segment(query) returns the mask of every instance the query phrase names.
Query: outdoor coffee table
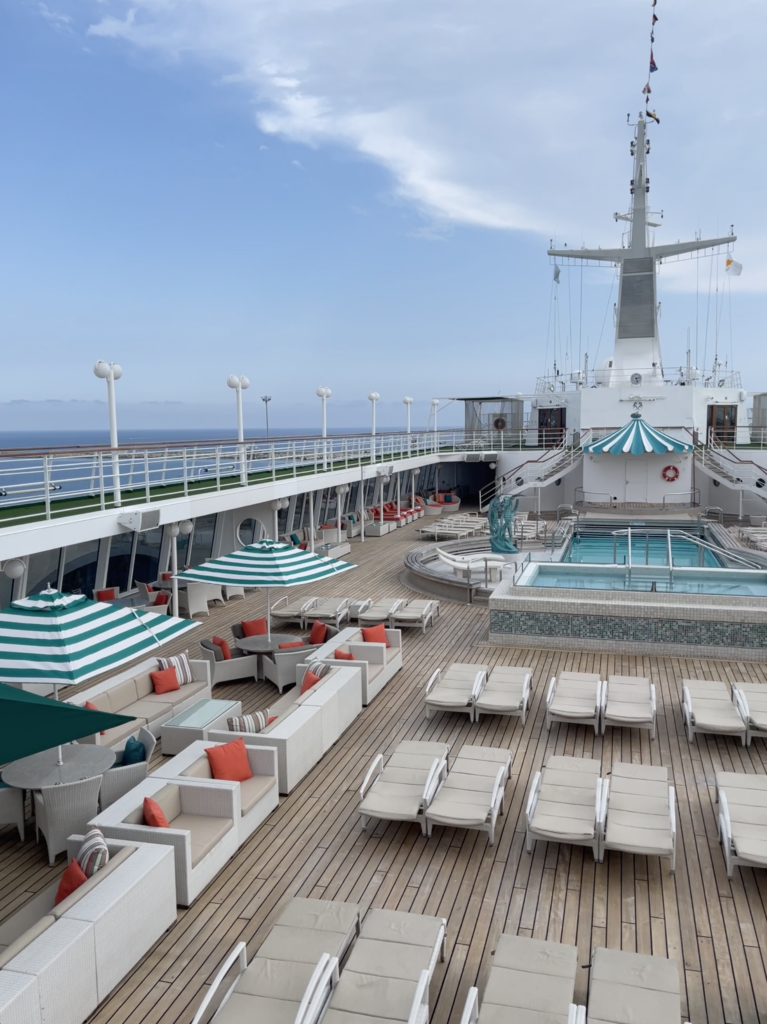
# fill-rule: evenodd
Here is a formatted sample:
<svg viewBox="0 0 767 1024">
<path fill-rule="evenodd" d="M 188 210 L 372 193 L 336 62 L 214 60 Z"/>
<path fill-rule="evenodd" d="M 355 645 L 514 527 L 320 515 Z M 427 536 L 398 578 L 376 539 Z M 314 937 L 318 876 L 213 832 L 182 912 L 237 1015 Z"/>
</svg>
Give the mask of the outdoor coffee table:
<svg viewBox="0 0 767 1024">
<path fill-rule="evenodd" d="M 101 775 L 114 764 L 116 757 L 115 750 L 91 743 L 79 744 L 64 744 L 61 749 L 63 765 L 57 765 L 59 749 L 55 747 L 17 760 L 7 765 L 2 772 L 2 781 L 9 786 L 22 789 L 37 790 L 46 787 L 79 781 Z"/>
<path fill-rule="evenodd" d="M 242 711 L 241 701 L 203 699 L 185 711 L 165 722 L 161 727 L 162 755 L 174 755 L 179 753 L 196 740 L 206 739 L 208 729 L 227 729 L 227 718 L 240 716 Z"/>
</svg>

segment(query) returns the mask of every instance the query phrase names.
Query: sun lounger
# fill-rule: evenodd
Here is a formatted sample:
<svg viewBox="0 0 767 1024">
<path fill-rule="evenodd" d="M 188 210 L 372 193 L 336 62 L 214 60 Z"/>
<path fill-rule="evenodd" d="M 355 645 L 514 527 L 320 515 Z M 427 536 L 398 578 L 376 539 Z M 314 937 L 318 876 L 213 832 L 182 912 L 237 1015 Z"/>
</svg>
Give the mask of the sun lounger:
<svg viewBox="0 0 767 1024">
<path fill-rule="evenodd" d="M 585 1008 L 573 1005 L 576 972 L 578 967 L 577 947 L 569 945 L 502 933 L 497 943 L 480 1008 L 478 988 L 469 989 L 460 1024 L 574 1024 L 585 1019 Z"/>
<path fill-rule="evenodd" d="M 271 608 L 271 618 L 283 624 L 294 622 L 304 629 L 310 612 L 320 601 L 319 597 L 313 597 L 290 600 L 288 595 L 279 599 Z"/>
<path fill-rule="evenodd" d="M 696 732 L 724 735 L 740 736 L 743 746 L 747 741 L 747 725 L 741 713 L 739 705 L 733 702 L 727 685 L 720 681 L 709 681 L 682 679 L 682 710 L 688 741 L 692 742 Z"/>
<path fill-rule="evenodd" d="M 362 817 L 362 830 L 366 829 L 369 819 L 420 822 L 423 834 L 427 833 L 422 811 L 425 803 L 447 773 L 447 755 L 450 748 L 446 743 L 406 741 L 399 744 L 384 767 L 383 756 L 378 754 L 368 771 L 361 787 L 359 811 Z"/>
<path fill-rule="evenodd" d="M 225 960 L 195 1016 L 193 1024 L 210 1021 L 220 1024 L 247 1024 L 258 1019 L 274 1024 L 308 1024 L 319 1015 L 338 979 L 338 962 L 345 954 L 360 929 L 359 908 L 356 904 L 309 899 L 292 898 L 287 904 L 253 959 L 247 965 L 247 948 L 244 942 L 239 943 Z M 238 969 L 236 976 L 227 989 L 226 982 L 236 964 Z"/>
<path fill-rule="evenodd" d="M 720 771 L 716 773 L 717 798 L 719 802 L 719 813 L 718 830 L 725 858 L 728 877 L 732 877 L 734 865 L 741 864 L 745 866 L 767 868 L 767 776 Z"/>
<path fill-rule="evenodd" d="M 416 599 L 407 602 L 403 601 L 389 616 L 389 623 L 392 628 L 421 627 L 424 634 L 428 625 L 433 625 L 439 615 L 439 602 L 435 600 L 428 600 Z"/>
<path fill-rule="evenodd" d="M 602 735 L 608 725 L 617 728 L 640 728 L 649 729 L 653 740 L 656 735 L 656 698 L 654 685 L 647 678 L 609 675 L 602 687 Z"/>
<path fill-rule="evenodd" d="M 601 711 L 601 691 L 602 685 L 599 675 L 579 672 L 563 672 L 551 680 L 546 700 L 546 727 L 549 731 L 552 723 L 567 723 L 587 725 L 593 725 L 594 732 L 598 734 Z"/>
<path fill-rule="evenodd" d="M 588 1024 L 635 1024 L 640 1021 L 655 1024 L 679 1024 L 681 1017 L 679 969 L 676 962 L 668 959 L 630 952 L 596 948 L 592 957 L 587 1015 Z"/>
<path fill-rule="evenodd" d="M 499 813 L 503 814 L 504 788 L 510 774 L 511 758 L 509 751 L 496 748 L 464 747 L 457 755 L 448 774 L 426 806 L 425 815 L 427 836 L 431 836 L 434 824 L 450 827 L 483 830 L 488 832 L 490 846 L 494 845 L 495 824 Z"/>
<path fill-rule="evenodd" d="M 767 738 L 767 686 L 759 683 L 747 683 L 739 682 L 732 684 L 732 690 L 733 698 L 746 724 L 746 745 L 750 745 L 751 740 L 754 736 L 763 738 Z"/>
<path fill-rule="evenodd" d="M 387 598 L 383 598 L 374 602 L 364 609 L 359 612 L 358 619 L 360 626 L 368 626 L 380 623 L 388 623 L 391 614 L 396 611 L 399 606 L 405 603 L 404 599 Z"/>
<path fill-rule="evenodd" d="M 360 932 L 322 1019 L 323 1024 L 412 1024 L 429 1021 L 429 984 L 438 960 L 445 958 L 446 936 L 446 921 L 441 918 L 390 910 L 371 909 L 364 918 Z"/>
<path fill-rule="evenodd" d="M 532 670 L 525 667 L 495 666 L 489 673 L 486 683 L 474 703 L 474 720 L 479 721 L 480 714 L 512 716 L 520 717 L 524 727 L 530 701 Z"/>
<path fill-rule="evenodd" d="M 475 697 L 481 692 L 487 677 L 487 667 L 482 665 L 455 663 L 444 672 L 437 668 L 427 683 L 425 697 L 426 715 L 429 719 L 433 710 L 468 713 L 473 719 L 473 709 Z"/>
<path fill-rule="evenodd" d="M 669 857 L 671 873 L 675 870 L 676 830 L 675 789 L 668 784 L 668 771 L 666 767 L 614 762 L 610 778 L 602 780 L 602 810 L 600 815 L 603 835 L 601 861 L 605 850 L 617 850 L 637 855 Z"/>
<path fill-rule="evenodd" d="M 329 598 L 321 600 L 311 608 L 311 619 L 334 625 L 339 631 L 342 623 L 348 619 L 349 615 L 349 606 L 352 600 L 348 598 Z"/>
<path fill-rule="evenodd" d="M 598 760 L 555 755 L 550 757 L 546 766 L 534 776 L 530 787 L 526 809 L 526 850 L 531 854 L 536 840 L 591 846 L 595 860 L 599 859 L 600 835 L 598 825 L 601 808 L 601 791 L 600 764 Z"/>
</svg>

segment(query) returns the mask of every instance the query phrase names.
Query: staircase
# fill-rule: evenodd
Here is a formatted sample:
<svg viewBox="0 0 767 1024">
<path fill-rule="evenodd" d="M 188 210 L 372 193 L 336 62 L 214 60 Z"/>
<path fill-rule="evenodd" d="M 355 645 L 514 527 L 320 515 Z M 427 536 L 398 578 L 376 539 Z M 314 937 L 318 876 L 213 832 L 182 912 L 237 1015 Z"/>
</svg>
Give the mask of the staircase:
<svg viewBox="0 0 767 1024">
<path fill-rule="evenodd" d="M 583 453 L 583 448 L 563 445 L 547 451 L 540 457 L 528 461 L 490 482 L 480 491 L 479 500 L 480 511 L 486 511 L 493 499 L 502 494 L 513 496 L 518 495 L 532 488 L 545 486 L 567 474 L 581 464 Z"/>
<path fill-rule="evenodd" d="M 713 443 L 705 447 L 701 446 L 695 449 L 695 459 L 696 467 L 709 477 L 734 490 L 746 491 L 767 502 L 767 467 L 760 465 L 749 459 L 742 459 L 729 449 Z"/>
</svg>

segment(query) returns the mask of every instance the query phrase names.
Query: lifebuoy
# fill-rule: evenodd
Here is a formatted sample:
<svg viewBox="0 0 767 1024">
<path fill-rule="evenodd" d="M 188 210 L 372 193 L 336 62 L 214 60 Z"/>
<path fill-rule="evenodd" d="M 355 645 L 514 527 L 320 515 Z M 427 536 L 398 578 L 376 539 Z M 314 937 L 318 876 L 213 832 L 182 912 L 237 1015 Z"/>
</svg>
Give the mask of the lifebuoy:
<svg viewBox="0 0 767 1024">
<path fill-rule="evenodd" d="M 675 465 L 668 465 L 662 469 L 662 476 L 665 482 L 675 482 L 679 477 L 680 473 L 678 467 Z"/>
</svg>

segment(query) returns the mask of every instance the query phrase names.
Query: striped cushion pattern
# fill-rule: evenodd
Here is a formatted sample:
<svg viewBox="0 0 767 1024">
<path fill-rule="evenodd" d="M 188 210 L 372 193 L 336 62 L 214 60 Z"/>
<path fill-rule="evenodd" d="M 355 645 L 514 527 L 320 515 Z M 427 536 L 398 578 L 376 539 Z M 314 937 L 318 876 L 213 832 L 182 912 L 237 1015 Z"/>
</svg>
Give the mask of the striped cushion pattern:
<svg viewBox="0 0 767 1024">
<path fill-rule="evenodd" d="M 106 864 L 109 859 L 109 851 L 103 834 L 99 828 L 92 828 L 86 834 L 75 859 L 86 877 L 90 877 Z"/>
<path fill-rule="evenodd" d="M 261 732 L 267 725 L 269 717 L 269 709 L 249 715 L 228 718 L 227 723 L 229 731 L 243 733 L 249 733 L 253 734 Z"/>
<path fill-rule="evenodd" d="M 193 673 L 188 655 L 185 651 L 184 653 L 166 658 L 158 658 L 159 665 L 162 670 L 172 667 L 176 669 L 176 675 L 180 686 L 194 682 Z"/>
<path fill-rule="evenodd" d="M 321 678 L 326 674 L 329 669 L 328 665 L 318 660 L 315 660 L 307 663 L 308 671 L 311 671 L 317 678 Z"/>
</svg>

